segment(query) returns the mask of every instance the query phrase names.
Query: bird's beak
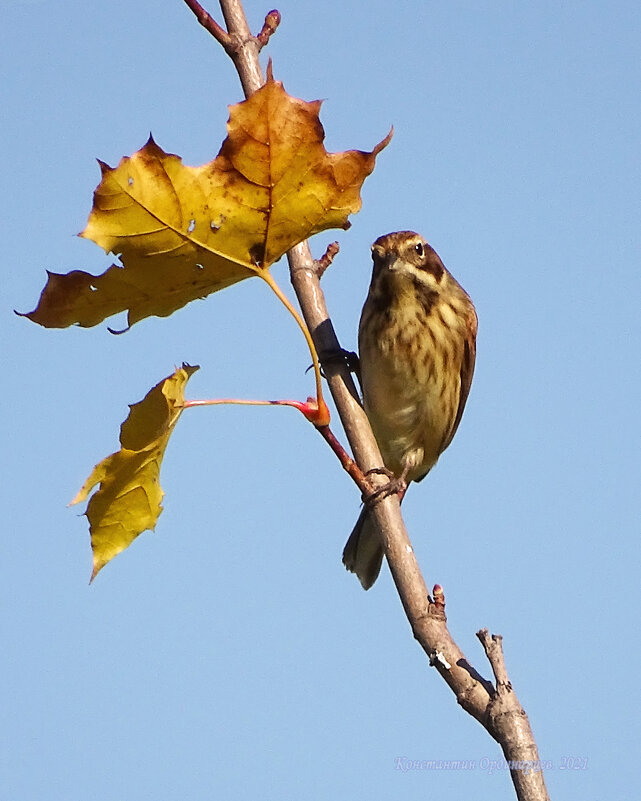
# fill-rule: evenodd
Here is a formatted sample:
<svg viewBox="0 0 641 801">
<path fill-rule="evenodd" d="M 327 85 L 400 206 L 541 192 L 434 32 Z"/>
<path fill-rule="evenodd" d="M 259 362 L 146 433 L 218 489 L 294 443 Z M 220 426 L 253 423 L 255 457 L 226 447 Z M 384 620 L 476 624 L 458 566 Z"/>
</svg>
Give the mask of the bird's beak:
<svg viewBox="0 0 641 801">
<path fill-rule="evenodd" d="M 398 258 L 396 253 L 375 244 L 372 249 L 373 258 L 378 267 L 393 272 L 397 270 L 397 264 Z"/>
</svg>

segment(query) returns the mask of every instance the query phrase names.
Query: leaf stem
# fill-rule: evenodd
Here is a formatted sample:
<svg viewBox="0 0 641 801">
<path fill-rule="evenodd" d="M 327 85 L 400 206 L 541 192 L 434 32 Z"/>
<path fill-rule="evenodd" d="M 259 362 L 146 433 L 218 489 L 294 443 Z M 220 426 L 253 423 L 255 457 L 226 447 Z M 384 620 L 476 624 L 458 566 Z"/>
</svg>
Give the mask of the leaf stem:
<svg viewBox="0 0 641 801">
<path fill-rule="evenodd" d="M 350 475 L 361 491 L 364 496 L 371 492 L 372 488 L 369 483 L 366 476 L 354 460 L 349 455 L 337 438 L 335 436 L 328 425 L 326 426 L 317 426 L 317 430 L 326 441 L 339 460 L 345 471 Z"/>
<path fill-rule="evenodd" d="M 322 379 L 318 354 L 310 332 L 307 325 L 298 312 L 283 292 L 278 284 L 268 270 L 263 269 L 257 271 L 260 276 L 269 286 L 293 317 L 302 332 L 308 346 L 310 354 L 312 359 L 315 377 L 316 393 L 316 397 L 319 413 L 323 413 L 327 410 L 327 419 L 324 421 L 319 421 L 318 425 L 327 425 L 329 422 L 329 412 L 323 399 L 322 386 Z"/>
<path fill-rule="evenodd" d="M 262 400 L 250 400 L 223 398 L 219 399 L 201 400 L 187 400 L 182 403 L 182 408 L 189 408 L 199 406 L 226 405 L 282 405 L 282 403 L 278 401 Z"/>
<path fill-rule="evenodd" d="M 217 399 L 184 401 L 181 405 L 181 411 L 186 408 L 201 406 L 226 405 L 273 406 L 284 406 L 293 408 L 301 412 L 305 418 L 315 426 L 319 431 L 328 427 L 329 413 L 325 405 L 319 408 L 317 402 L 314 398 L 309 398 L 307 402 L 286 399 L 278 400 L 250 400 L 225 398 L 221 399 Z"/>
</svg>

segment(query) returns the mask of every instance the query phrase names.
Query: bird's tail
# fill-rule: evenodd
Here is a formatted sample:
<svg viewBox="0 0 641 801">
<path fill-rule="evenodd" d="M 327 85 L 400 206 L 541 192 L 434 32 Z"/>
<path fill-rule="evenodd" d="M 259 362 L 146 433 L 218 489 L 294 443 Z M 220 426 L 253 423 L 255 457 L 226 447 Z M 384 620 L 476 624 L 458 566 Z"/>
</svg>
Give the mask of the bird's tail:
<svg viewBox="0 0 641 801">
<path fill-rule="evenodd" d="M 383 549 L 380 544 L 377 531 L 373 525 L 366 505 L 362 510 L 357 522 L 352 531 L 344 549 L 342 559 L 343 563 L 348 570 L 356 574 L 362 586 L 366 591 L 373 585 L 379 575 L 383 556 Z"/>
</svg>

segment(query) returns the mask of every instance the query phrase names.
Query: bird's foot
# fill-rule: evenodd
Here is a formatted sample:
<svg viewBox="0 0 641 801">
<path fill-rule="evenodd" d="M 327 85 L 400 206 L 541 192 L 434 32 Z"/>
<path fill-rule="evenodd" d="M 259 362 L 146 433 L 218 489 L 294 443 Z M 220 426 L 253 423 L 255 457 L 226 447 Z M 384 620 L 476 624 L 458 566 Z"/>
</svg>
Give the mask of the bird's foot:
<svg viewBox="0 0 641 801">
<path fill-rule="evenodd" d="M 360 365 L 358 353 L 341 348 L 335 350 L 323 351 L 319 354 L 319 359 L 323 368 L 333 365 L 345 365 L 350 372 L 356 374 L 360 382 Z"/>
<path fill-rule="evenodd" d="M 326 377 L 324 368 L 335 365 L 344 366 L 352 373 L 358 377 L 360 384 L 360 366 L 358 354 L 352 351 L 349 351 L 342 348 L 336 348 L 338 349 L 321 351 L 318 355 L 321 366 L 322 377 Z"/>
<path fill-rule="evenodd" d="M 406 475 L 397 476 L 391 471 L 384 467 L 369 469 L 365 475 L 368 476 L 374 474 L 387 476 L 388 483 L 362 496 L 363 503 L 367 506 L 372 506 L 389 496 L 395 494 L 399 495 L 399 501 L 402 499 L 407 489 Z"/>
</svg>

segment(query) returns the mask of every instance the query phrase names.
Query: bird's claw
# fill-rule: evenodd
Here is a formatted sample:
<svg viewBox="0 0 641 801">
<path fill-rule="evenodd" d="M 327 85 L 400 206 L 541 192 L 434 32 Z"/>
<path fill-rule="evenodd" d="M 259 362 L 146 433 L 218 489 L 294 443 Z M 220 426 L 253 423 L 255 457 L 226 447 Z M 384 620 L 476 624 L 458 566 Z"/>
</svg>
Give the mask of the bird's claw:
<svg viewBox="0 0 641 801">
<path fill-rule="evenodd" d="M 360 382 L 360 367 L 358 354 L 352 351 L 348 351 L 342 348 L 333 350 L 321 351 L 318 355 L 321 366 L 321 375 L 326 378 L 324 367 L 332 365 L 346 366 L 349 371 L 357 375 Z M 312 369 L 313 365 L 309 366 L 306 372 Z"/>
<path fill-rule="evenodd" d="M 407 483 L 404 475 L 397 477 L 393 472 L 383 466 L 382 468 L 374 468 L 367 471 L 365 475 L 368 476 L 373 474 L 384 475 L 388 478 L 388 483 L 368 493 L 363 493 L 362 497 L 363 503 L 367 506 L 373 506 L 385 498 L 397 493 L 400 499 L 402 499 L 407 489 Z"/>
<path fill-rule="evenodd" d="M 339 349 L 331 351 L 324 351 L 319 354 L 319 359 L 323 365 L 338 364 L 344 364 L 350 372 L 357 373 L 360 368 L 359 358 L 357 353 L 353 351 L 349 351 L 340 347 Z"/>
</svg>

